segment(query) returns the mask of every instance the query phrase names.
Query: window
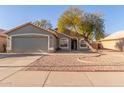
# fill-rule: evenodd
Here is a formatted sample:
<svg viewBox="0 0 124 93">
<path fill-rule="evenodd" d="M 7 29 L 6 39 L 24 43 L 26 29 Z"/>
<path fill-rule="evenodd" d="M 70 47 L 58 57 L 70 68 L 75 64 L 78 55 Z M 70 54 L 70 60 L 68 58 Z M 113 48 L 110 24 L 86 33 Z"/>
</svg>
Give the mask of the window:
<svg viewBox="0 0 124 93">
<path fill-rule="evenodd" d="M 60 41 L 60 47 L 63 48 L 68 48 L 68 42 L 69 42 L 68 38 L 61 38 Z"/>
<path fill-rule="evenodd" d="M 86 48 L 87 47 L 83 39 L 81 39 L 80 42 L 80 47 L 82 48 Z"/>
</svg>

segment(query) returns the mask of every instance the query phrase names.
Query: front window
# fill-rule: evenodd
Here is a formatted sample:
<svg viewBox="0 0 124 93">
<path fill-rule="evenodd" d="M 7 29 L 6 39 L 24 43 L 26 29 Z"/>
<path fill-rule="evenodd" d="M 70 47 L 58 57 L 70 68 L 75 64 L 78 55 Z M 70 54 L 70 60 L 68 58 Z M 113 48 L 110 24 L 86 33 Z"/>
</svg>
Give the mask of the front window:
<svg viewBox="0 0 124 93">
<path fill-rule="evenodd" d="M 80 47 L 82 48 L 86 48 L 87 47 L 83 39 L 81 39 L 80 42 Z"/>
<path fill-rule="evenodd" d="M 68 40 L 69 42 L 68 38 L 61 38 L 60 41 L 60 47 L 63 48 L 67 48 L 68 46 Z"/>
</svg>

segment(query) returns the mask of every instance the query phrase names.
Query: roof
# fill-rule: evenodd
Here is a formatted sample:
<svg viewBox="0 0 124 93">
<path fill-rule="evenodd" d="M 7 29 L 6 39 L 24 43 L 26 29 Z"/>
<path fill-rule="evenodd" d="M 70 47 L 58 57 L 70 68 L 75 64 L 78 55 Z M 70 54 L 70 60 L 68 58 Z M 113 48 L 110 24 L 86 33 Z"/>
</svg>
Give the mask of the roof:
<svg viewBox="0 0 124 93">
<path fill-rule="evenodd" d="M 116 32 L 108 36 L 101 40 L 101 41 L 112 40 L 120 39 L 124 38 L 124 31 L 119 31 L 117 32 Z"/>
<path fill-rule="evenodd" d="M 46 31 L 51 33 L 56 36 L 57 36 L 56 33 L 50 30 L 48 30 L 42 29 L 42 28 L 35 25 L 30 22 L 29 22 L 27 23 L 26 23 L 16 27 L 5 32 L 7 34 L 13 31 L 17 31 L 16 30 L 26 26 L 29 25 L 30 25 L 38 29 Z"/>
<path fill-rule="evenodd" d="M 73 39 L 74 38 L 75 38 L 82 36 L 78 33 L 73 31 L 67 31 L 64 33 L 60 32 L 57 27 L 55 30 L 56 33 L 61 34 Z"/>
<path fill-rule="evenodd" d="M 56 35 L 61 34 L 70 38 L 74 38 L 66 34 L 55 31 L 55 32 L 58 34 Z"/>
<path fill-rule="evenodd" d="M 0 33 L 3 33 L 5 30 L 4 29 L 0 29 Z"/>
<path fill-rule="evenodd" d="M 7 35 L 3 33 L 6 31 L 4 29 L 0 29 L 0 36 L 7 37 Z"/>
</svg>

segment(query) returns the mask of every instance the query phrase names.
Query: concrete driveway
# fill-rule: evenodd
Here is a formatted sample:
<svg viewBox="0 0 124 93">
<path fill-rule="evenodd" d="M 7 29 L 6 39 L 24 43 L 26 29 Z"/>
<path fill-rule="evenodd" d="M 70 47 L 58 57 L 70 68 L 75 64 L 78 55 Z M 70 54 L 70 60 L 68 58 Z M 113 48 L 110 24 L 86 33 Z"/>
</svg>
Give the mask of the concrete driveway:
<svg viewBox="0 0 124 93">
<path fill-rule="evenodd" d="M 124 72 L 58 72 L 42 71 L 19 71 L 11 75 L 10 75 L 6 78 L 0 81 L 0 86 L 3 87 L 124 87 Z"/>
<path fill-rule="evenodd" d="M 0 81 L 17 72 L 23 68 L 36 60 L 41 57 L 40 55 L 36 56 L 21 55 L 19 56 L 20 55 L 16 56 L 18 55 L 14 56 L 12 55 L 13 56 L 4 55 L 4 57 L 1 57 L 0 62 Z"/>
</svg>

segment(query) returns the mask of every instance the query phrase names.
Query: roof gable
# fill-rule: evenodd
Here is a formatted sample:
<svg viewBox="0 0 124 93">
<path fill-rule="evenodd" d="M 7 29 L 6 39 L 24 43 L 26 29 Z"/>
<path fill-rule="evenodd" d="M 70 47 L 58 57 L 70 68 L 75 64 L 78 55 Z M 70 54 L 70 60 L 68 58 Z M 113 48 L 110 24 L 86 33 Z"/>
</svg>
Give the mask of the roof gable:
<svg viewBox="0 0 124 93">
<path fill-rule="evenodd" d="M 56 33 L 54 32 L 43 29 L 42 28 L 35 25 L 29 22 L 30 23 L 26 23 L 22 25 L 21 25 L 9 30 L 10 31 L 5 32 L 7 35 L 9 33 L 17 30 L 27 26 L 33 26 L 35 28 L 39 29 L 41 32 L 43 30 L 52 34 L 56 36 Z"/>
</svg>

